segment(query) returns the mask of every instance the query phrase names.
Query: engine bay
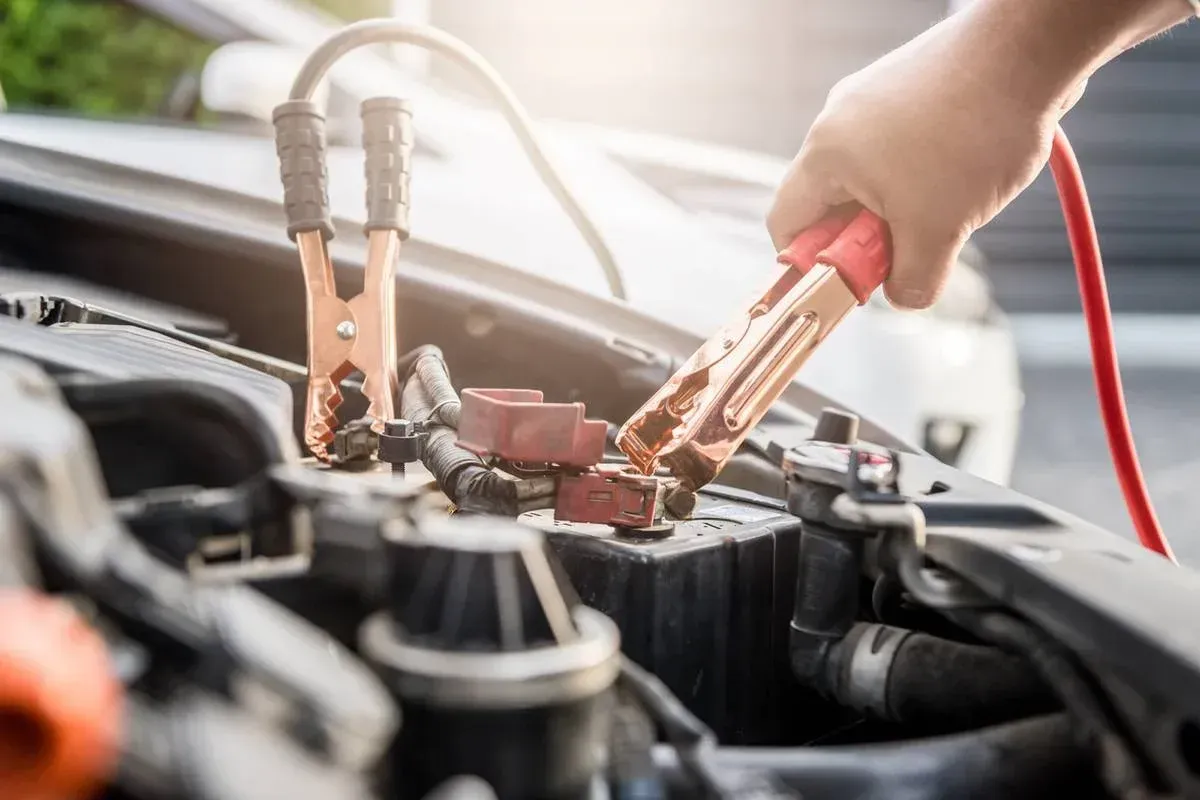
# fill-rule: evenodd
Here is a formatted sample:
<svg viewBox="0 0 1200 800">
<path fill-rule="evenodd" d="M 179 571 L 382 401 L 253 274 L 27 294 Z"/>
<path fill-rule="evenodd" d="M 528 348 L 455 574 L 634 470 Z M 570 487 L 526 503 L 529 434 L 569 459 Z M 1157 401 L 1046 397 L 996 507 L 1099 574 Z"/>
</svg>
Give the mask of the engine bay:
<svg viewBox="0 0 1200 800">
<path fill-rule="evenodd" d="M 459 47 L 439 33 L 385 22 L 352 26 L 315 51 L 275 118 L 290 247 L 279 231 L 279 205 L 6 142 L 0 149 L 0 382 L 0 767 L 5 797 L 218 800 L 790 798 L 809 800 L 1200 797 L 1200 646 L 1189 605 L 1200 585 L 1194 575 L 1054 508 L 947 466 L 801 385 L 775 357 L 799 341 L 808 349 L 872 290 L 853 291 L 832 267 L 783 276 L 745 316 L 743 338 L 720 333 L 706 344 L 625 304 L 408 238 L 408 104 L 388 97 L 363 102 L 368 210 L 365 243 L 328 212 L 322 117 L 309 97 L 333 57 L 400 32 L 445 52 Z M 725 399 L 741 397 L 738 425 L 690 440 L 687 459 L 656 460 L 697 414 L 695 381 L 710 374 Z M 620 292 L 610 253 L 530 138 L 527 121 L 501 84 L 500 98 L 533 162 Z M 646 458 L 631 464 L 620 424 L 670 387 L 638 433 Z M 884 238 L 869 236 L 862 250 L 882 254 Z"/>
<path fill-rule="evenodd" d="M 112 798 L 397 797 L 976 797 L 1125 796 L 1115 789 L 1189 782 L 1186 710 L 1158 695 L 1198 683 L 1145 627 L 1137 644 L 1080 566 L 1129 568 L 1138 555 L 1048 508 L 922 457 L 859 440 L 855 415 L 827 408 L 813 424 L 765 425 L 716 484 L 684 492 L 667 476 L 633 476 L 611 443 L 615 427 L 575 402 L 549 402 L 534 388 L 543 369 L 510 372 L 506 388 L 464 386 L 451 357 L 430 343 L 400 358 L 401 416 L 378 434 L 351 419 L 338 433 L 329 465 L 302 455 L 294 422 L 304 368 L 233 344 L 232 331 L 199 333 L 150 314 L 24 290 L 2 294 L 6 582 L 67 601 L 103 638 L 125 708 L 104 795 Z M 1157 664 L 1155 689 L 1140 685 L 1130 663 Z M 352 379 L 343 384 L 347 409 L 361 408 Z M 488 360 L 484 337 L 465 365 Z M 1164 747 L 1145 732 L 1175 730 Z"/>
</svg>

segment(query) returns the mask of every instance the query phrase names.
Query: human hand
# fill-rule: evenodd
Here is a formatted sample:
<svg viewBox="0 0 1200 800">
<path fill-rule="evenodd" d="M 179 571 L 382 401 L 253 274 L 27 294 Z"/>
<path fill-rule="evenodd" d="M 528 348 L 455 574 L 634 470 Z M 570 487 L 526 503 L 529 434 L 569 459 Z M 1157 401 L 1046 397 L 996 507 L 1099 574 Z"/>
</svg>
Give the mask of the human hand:
<svg viewBox="0 0 1200 800">
<path fill-rule="evenodd" d="M 1032 182 L 1047 160 L 1056 123 L 1082 93 L 1083 84 L 1065 95 L 1029 65 L 1017 63 L 994 33 L 957 14 L 835 86 L 778 190 L 766 224 L 777 249 L 784 249 L 799 232 L 821 218 L 832 207 L 854 200 L 887 221 L 892 232 L 893 266 L 883 289 L 896 307 L 915 309 L 929 307 L 936 299 L 970 233 L 987 223 Z"/>
</svg>

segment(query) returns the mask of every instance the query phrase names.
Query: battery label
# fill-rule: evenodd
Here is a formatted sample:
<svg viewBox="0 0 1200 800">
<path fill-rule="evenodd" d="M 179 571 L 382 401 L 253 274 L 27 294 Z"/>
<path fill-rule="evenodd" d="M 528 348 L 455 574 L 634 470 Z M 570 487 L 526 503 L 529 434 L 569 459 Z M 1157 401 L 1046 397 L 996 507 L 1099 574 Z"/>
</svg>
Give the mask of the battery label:
<svg viewBox="0 0 1200 800">
<path fill-rule="evenodd" d="M 725 504 L 697 509 L 693 516 L 694 519 L 714 519 L 727 520 L 742 523 L 752 523 L 782 516 L 781 512 L 771 509 L 745 505 Z"/>
</svg>

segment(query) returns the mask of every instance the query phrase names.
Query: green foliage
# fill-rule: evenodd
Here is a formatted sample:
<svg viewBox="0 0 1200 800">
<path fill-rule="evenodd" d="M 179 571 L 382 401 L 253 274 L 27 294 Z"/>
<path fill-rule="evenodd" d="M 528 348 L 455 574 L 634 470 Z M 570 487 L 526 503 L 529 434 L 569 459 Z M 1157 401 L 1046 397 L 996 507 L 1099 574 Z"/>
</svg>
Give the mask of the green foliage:
<svg viewBox="0 0 1200 800">
<path fill-rule="evenodd" d="M 97 115 L 154 115 L 172 84 L 189 70 L 198 70 L 214 47 L 133 6 L 111 0 L 0 0 L 0 81 L 10 107 L 56 108 Z"/>
<path fill-rule="evenodd" d="M 347 21 L 351 21 L 382 16 L 389 16 L 391 4 L 388 0 L 312 0 L 312 4 L 327 12 Z"/>
</svg>

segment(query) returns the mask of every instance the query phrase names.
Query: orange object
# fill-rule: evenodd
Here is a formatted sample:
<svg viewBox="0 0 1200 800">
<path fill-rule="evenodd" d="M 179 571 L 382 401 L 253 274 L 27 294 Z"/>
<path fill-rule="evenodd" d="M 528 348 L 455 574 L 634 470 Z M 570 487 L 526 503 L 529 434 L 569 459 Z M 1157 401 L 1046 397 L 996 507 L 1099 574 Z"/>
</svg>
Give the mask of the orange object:
<svg viewBox="0 0 1200 800">
<path fill-rule="evenodd" d="M 120 747 L 123 688 L 115 674 L 105 641 L 66 602 L 25 589 L 0 590 L 0 796 L 7 800 L 81 800 L 97 795 L 116 768 Z"/>
</svg>

